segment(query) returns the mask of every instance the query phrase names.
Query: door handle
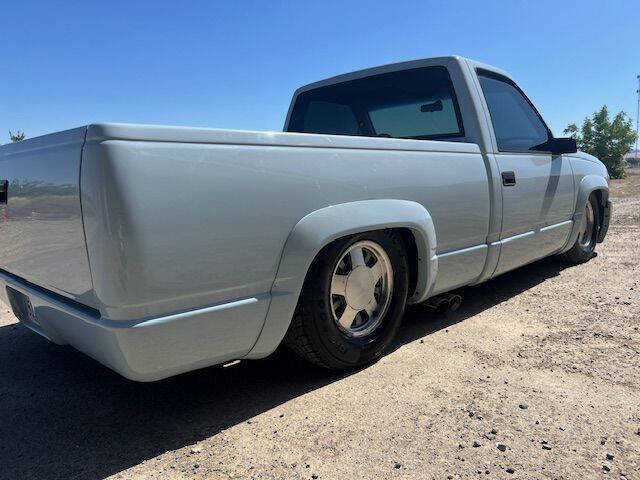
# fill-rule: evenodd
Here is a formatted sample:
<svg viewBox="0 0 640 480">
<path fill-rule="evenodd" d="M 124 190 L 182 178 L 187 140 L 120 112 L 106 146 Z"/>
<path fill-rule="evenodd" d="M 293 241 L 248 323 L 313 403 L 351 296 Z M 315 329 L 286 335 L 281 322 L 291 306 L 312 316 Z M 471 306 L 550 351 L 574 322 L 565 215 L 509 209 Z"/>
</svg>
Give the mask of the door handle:
<svg viewBox="0 0 640 480">
<path fill-rule="evenodd" d="M 516 180 L 515 173 L 514 171 L 504 171 L 506 172 L 502 172 L 502 181 L 504 186 L 512 186 L 516 184 Z"/>
</svg>

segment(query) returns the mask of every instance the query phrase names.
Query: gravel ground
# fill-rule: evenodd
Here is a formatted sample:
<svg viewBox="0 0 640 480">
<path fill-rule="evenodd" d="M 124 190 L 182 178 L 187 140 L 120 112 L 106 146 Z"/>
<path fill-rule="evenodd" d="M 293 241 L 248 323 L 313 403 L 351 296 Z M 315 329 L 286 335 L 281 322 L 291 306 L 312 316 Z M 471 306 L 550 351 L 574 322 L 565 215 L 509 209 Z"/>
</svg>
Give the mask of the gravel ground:
<svg viewBox="0 0 640 480">
<path fill-rule="evenodd" d="M 640 479 L 640 173 L 621 181 L 612 181 L 615 216 L 605 243 L 598 246 L 598 256 L 586 264 L 569 268 L 554 259 L 544 260 L 464 291 L 464 306 L 456 314 L 436 315 L 419 308 L 410 310 L 392 350 L 377 364 L 355 373 L 337 375 L 308 366 L 284 350 L 265 360 L 228 368 L 214 367 L 147 385 L 127 381 L 69 347 L 56 347 L 17 324 L 5 307 L 0 316 L 0 479 L 132 478 L 399 479 L 508 478 L 589 479 L 593 478 Z"/>
</svg>

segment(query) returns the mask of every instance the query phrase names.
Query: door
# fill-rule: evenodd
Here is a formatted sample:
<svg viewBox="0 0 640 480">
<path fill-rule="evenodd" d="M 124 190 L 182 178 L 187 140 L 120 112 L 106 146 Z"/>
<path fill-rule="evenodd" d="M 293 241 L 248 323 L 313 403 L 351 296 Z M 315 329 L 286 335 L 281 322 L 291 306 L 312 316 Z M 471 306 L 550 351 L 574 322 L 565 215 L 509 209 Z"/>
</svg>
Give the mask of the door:
<svg viewBox="0 0 640 480">
<path fill-rule="evenodd" d="M 563 247 L 571 231 L 573 208 L 573 177 L 569 159 L 558 155 L 552 155 L 548 149 L 552 136 L 536 109 L 512 80 L 494 73 L 480 70 L 478 75 L 490 115 L 497 147 L 495 156 L 501 174 L 503 207 L 501 237 L 500 235 L 501 252 L 495 274 L 499 274 L 553 253 Z"/>
</svg>

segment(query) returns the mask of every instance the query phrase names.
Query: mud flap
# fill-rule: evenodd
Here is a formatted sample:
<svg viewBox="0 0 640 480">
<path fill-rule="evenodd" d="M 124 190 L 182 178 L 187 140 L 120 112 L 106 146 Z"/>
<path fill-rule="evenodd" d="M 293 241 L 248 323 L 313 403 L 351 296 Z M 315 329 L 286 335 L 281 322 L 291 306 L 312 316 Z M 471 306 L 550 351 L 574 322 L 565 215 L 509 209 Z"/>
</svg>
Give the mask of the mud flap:
<svg viewBox="0 0 640 480">
<path fill-rule="evenodd" d="M 607 202 L 603 209 L 603 213 L 602 220 L 599 231 L 597 237 L 597 243 L 602 243 L 607 233 L 609 226 L 611 216 L 613 207 L 611 201 L 607 201 Z"/>
</svg>

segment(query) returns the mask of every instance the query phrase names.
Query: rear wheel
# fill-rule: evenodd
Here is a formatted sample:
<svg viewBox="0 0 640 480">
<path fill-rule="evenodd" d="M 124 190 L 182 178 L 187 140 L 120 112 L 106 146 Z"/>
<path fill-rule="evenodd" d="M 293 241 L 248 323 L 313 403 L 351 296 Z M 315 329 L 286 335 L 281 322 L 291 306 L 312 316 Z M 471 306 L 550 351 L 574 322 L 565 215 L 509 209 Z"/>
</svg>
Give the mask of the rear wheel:
<svg viewBox="0 0 640 480">
<path fill-rule="evenodd" d="M 333 369 L 349 369 L 368 364 L 378 359 L 394 337 L 401 322 L 406 303 L 408 284 L 408 270 L 406 253 L 400 236 L 392 231 L 374 231 L 336 241 L 324 250 L 314 262 L 307 276 L 293 320 L 285 338 L 286 344 L 305 359 L 317 365 Z"/>
<path fill-rule="evenodd" d="M 600 209 L 596 195 L 593 192 L 586 203 L 580 230 L 578 237 L 572 248 L 563 254 L 562 257 L 565 261 L 575 264 L 584 263 L 593 257 L 595 249 L 598 231 L 600 226 Z"/>
</svg>

